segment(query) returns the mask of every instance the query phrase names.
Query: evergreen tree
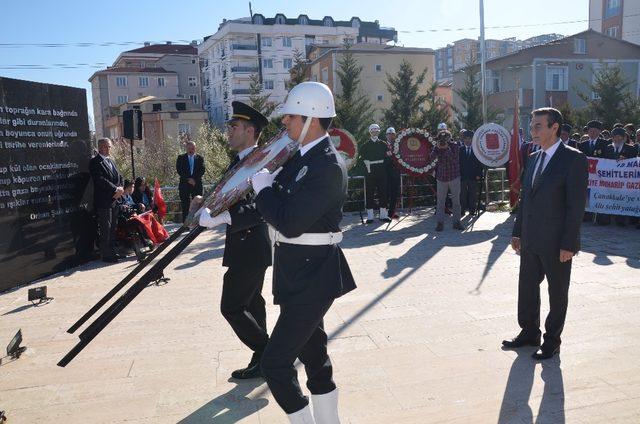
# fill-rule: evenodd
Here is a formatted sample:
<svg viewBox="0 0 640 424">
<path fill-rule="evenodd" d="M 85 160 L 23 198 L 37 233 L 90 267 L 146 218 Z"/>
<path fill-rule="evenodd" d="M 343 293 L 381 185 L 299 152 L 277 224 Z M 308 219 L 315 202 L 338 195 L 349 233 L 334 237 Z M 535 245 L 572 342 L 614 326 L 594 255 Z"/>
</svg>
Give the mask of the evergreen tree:
<svg viewBox="0 0 640 424">
<path fill-rule="evenodd" d="M 342 94 L 336 96 L 336 123 L 348 131 L 358 140 L 364 140 L 368 139 L 368 126 L 371 122 L 372 108 L 371 104 L 367 96 L 360 91 L 360 86 L 362 66 L 358 65 L 357 61 L 350 49 L 351 45 L 347 43 L 344 46 L 345 50 L 338 62 L 338 68 L 337 73 L 342 89 Z"/>
<path fill-rule="evenodd" d="M 249 105 L 266 116 L 269 117 L 276 107 L 276 103 L 269 101 L 270 93 L 264 93 L 263 85 L 260 82 L 258 74 L 253 74 L 250 76 L 249 97 Z"/>
<path fill-rule="evenodd" d="M 420 87 L 424 82 L 427 70 L 426 69 L 416 76 L 411 64 L 404 59 L 401 63 L 398 73 L 394 76 L 387 74 L 387 80 L 385 83 L 388 91 L 391 96 L 391 106 L 384 111 L 384 117 L 385 125 L 393 126 L 397 129 L 422 126 L 422 112 L 423 104 L 428 96 L 425 94 L 419 94 Z"/>
<path fill-rule="evenodd" d="M 422 123 L 422 127 L 434 134 L 437 130 L 437 124 L 444 122 L 448 122 L 450 117 L 447 108 L 447 103 L 436 95 L 438 84 L 439 83 L 435 82 L 428 87 L 424 107 L 421 118 Z"/>
<path fill-rule="evenodd" d="M 453 91 L 459 96 L 463 106 L 460 108 L 453 106 L 456 116 L 457 124 L 462 128 L 469 129 L 474 131 L 483 124 L 482 111 L 482 99 L 479 66 L 470 64 L 462 71 L 465 73 L 465 79 L 464 86 L 460 89 Z M 498 115 L 502 112 L 487 105 L 487 122 L 493 122 L 498 123 Z"/>
<path fill-rule="evenodd" d="M 302 52 L 296 49 L 293 53 L 293 63 L 292 67 L 290 71 L 290 80 L 287 85 L 287 89 L 289 90 L 300 83 L 308 80 L 308 71 L 309 65 L 304 52 Z"/>
<path fill-rule="evenodd" d="M 587 105 L 585 109 L 590 119 L 597 119 L 603 122 L 605 128 L 612 128 L 616 122 L 637 122 L 640 118 L 640 102 L 631 91 L 633 81 L 627 80 L 624 75 L 622 70 L 619 65 L 609 66 L 605 64 L 600 71 L 595 73 L 593 82 L 589 81 L 583 80 L 589 89 L 589 93 L 577 92 L 578 95 Z M 595 96 L 591 95 L 595 92 Z"/>
</svg>

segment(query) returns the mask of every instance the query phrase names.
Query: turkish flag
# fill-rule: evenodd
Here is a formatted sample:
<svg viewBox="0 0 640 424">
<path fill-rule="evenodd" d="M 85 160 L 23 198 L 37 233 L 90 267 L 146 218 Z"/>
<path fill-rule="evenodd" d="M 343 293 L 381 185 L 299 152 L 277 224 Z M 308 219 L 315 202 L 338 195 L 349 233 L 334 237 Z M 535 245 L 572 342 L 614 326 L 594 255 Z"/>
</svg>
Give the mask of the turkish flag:
<svg viewBox="0 0 640 424">
<path fill-rule="evenodd" d="M 594 174 L 598 171 L 597 170 L 598 159 L 592 158 L 588 158 L 588 171 L 590 174 Z"/>
<path fill-rule="evenodd" d="M 151 211 L 132 217 L 132 218 L 142 225 L 148 238 L 155 244 L 159 244 L 166 240 L 169 236 L 165 228 L 160 224 Z"/>
<path fill-rule="evenodd" d="M 522 166 L 521 160 L 519 138 L 519 106 L 518 95 L 516 91 L 516 96 L 510 146 L 508 167 L 509 171 L 509 181 L 510 189 L 509 198 L 511 208 L 515 207 L 518 203 L 520 195 L 521 183 L 520 178 Z"/>
<path fill-rule="evenodd" d="M 160 186 L 159 182 L 157 178 L 155 178 L 154 193 L 154 203 L 158 209 L 158 214 L 161 220 L 166 216 L 167 211 L 167 207 L 162 195 Z"/>
</svg>

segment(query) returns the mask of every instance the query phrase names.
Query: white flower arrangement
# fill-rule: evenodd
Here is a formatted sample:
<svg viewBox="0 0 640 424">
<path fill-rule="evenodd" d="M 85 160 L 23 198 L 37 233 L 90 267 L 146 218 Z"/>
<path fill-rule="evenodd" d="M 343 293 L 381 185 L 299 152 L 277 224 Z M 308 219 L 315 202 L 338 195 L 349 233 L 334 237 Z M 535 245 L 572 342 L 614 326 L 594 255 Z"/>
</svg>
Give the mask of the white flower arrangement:
<svg viewBox="0 0 640 424">
<path fill-rule="evenodd" d="M 415 167 L 404 161 L 400 154 L 400 143 L 405 137 L 413 135 L 420 135 L 426 139 L 435 147 L 435 140 L 429 133 L 427 130 L 416 128 L 408 128 L 401 131 L 394 142 L 393 147 L 393 151 L 392 153 L 395 160 L 401 167 L 410 172 L 417 175 L 424 175 L 431 171 L 437 165 L 437 158 L 423 167 Z"/>
</svg>

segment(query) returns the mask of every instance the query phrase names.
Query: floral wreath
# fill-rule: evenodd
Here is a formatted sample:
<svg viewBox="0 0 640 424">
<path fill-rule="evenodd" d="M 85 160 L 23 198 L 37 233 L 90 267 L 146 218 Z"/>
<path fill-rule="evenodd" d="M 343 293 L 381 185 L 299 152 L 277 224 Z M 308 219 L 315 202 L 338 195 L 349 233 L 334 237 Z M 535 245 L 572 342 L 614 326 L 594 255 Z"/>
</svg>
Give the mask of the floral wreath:
<svg viewBox="0 0 640 424">
<path fill-rule="evenodd" d="M 434 169 L 437 163 L 437 158 L 430 162 L 423 167 L 415 167 L 407 163 L 400 154 L 400 144 L 403 139 L 408 136 L 417 134 L 423 136 L 426 140 L 432 144 L 432 148 L 435 148 L 436 143 L 434 138 L 430 135 L 428 131 L 424 129 L 414 128 L 408 128 L 402 130 L 398 135 L 392 146 L 392 156 L 395 162 L 401 167 L 410 173 L 419 176 L 429 173 L 433 169 Z"/>
</svg>

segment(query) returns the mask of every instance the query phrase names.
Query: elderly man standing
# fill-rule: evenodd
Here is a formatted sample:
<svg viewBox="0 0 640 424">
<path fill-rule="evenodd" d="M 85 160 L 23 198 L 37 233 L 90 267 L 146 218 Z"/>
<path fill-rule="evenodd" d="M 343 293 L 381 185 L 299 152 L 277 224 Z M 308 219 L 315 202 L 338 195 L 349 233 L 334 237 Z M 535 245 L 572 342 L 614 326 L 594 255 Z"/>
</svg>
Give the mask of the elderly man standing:
<svg viewBox="0 0 640 424">
<path fill-rule="evenodd" d="M 532 156 L 526 167 L 522 181 L 521 199 L 514 225 L 511 246 L 520 256 L 520 265 L 518 289 L 518 321 L 521 331 L 514 339 L 501 342 L 505 348 L 519 348 L 525 346 L 540 346 L 532 358 L 540 360 L 551 358 L 560 352 L 561 336 L 567 312 L 569 283 L 573 256 L 580 250 L 580 226 L 587 198 L 588 164 L 585 154 L 564 144 L 559 137 L 563 120 L 561 113 L 554 108 L 543 108 L 532 111 L 531 130 L 533 141 L 542 148 Z M 540 345 L 540 285 L 546 276 L 548 284 L 550 309 L 545 324 L 544 344 Z"/>
<path fill-rule="evenodd" d="M 89 167 L 89 171 L 93 181 L 94 187 L 94 207 L 97 212 L 100 232 L 100 247 L 102 260 L 106 262 L 113 263 L 118 262 L 118 257 L 115 248 L 115 231 L 117 223 L 118 206 L 116 201 L 124 194 L 123 179 L 110 155 L 112 144 L 110 138 L 103 138 L 98 140 L 98 154 L 90 160 Z"/>
<path fill-rule="evenodd" d="M 186 142 L 186 153 L 178 156 L 176 162 L 176 170 L 180 177 L 179 186 L 179 196 L 181 201 L 182 213 L 182 220 L 185 221 L 188 214 L 191 200 L 196 196 L 201 196 L 203 192 L 202 180 L 205 170 L 204 161 L 202 156 L 196 153 L 196 144 L 192 141 Z"/>
</svg>

